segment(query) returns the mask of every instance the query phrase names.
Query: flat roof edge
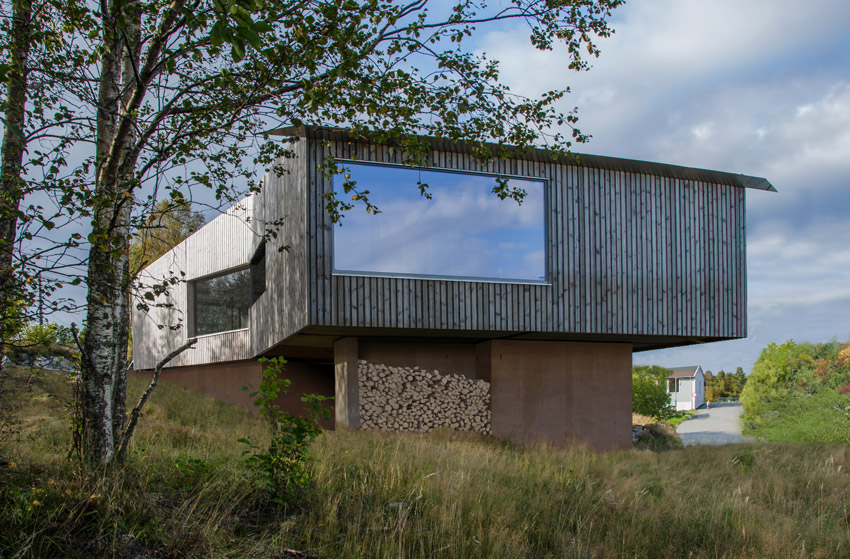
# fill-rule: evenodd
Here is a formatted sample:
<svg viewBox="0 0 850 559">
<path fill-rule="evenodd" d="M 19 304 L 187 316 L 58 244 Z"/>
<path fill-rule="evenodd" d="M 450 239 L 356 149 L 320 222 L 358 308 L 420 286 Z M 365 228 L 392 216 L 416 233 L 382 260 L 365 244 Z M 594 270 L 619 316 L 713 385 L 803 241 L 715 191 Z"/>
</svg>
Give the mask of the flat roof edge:
<svg viewBox="0 0 850 559">
<path fill-rule="evenodd" d="M 536 148 L 526 151 L 521 150 L 512 155 L 518 158 L 535 161 L 546 161 L 584 167 L 616 171 L 655 175 L 684 180 L 700 181 L 765 191 L 776 192 L 775 188 L 767 179 L 748 175 L 662 163 L 589 154 L 573 153 L 571 158 L 562 156 L 553 160 L 552 153 L 543 148 Z M 364 134 L 354 134 L 349 129 L 329 127 L 303 126 L 291 126 L 269 130 L 268 134 L 283 137 L 317 139 L 336 141 L 349 141 L 361 143 L 370 143 L 370 138 Z M 468 153 L 472 151 L 470 145 L 462 141 L 448 140 L 424 136 L 418 137 L 425 140 L 436 150 Z M 496 153 L 512 147 L 488 142 L 486 146 Z"/>
</svg>

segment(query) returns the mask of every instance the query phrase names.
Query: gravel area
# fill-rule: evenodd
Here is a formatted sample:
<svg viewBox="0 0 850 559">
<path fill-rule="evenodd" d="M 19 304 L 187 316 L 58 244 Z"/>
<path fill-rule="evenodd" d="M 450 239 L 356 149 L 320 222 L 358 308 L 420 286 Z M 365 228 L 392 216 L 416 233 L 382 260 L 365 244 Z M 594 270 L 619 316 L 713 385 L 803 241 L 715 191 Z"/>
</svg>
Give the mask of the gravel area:
<svg viewBox="0 0 850 559">
<path fill-rule="evenodd" d="M 685 445 L 718 445 L 754 442 L 753 437 L 742 437 L 740 419 L 744 409 L 740 403 L 713 403 L 709 409 L 703 408 L 699 409 L 696 415 L 680 424 L 677 428 L 677 432 L 682 439 Z"/>
</svg>

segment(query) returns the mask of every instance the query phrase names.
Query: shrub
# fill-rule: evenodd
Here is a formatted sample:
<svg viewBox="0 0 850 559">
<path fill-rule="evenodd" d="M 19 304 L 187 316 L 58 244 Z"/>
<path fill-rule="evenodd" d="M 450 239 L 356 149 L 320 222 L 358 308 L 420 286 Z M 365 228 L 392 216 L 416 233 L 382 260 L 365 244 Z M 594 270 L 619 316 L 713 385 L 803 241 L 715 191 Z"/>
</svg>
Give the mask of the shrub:
<svg viewBox="0 0 850 559">
<path fill-rule="evenodd" d="M 657 452 L 661 452 L 669 450 L 678 450 L 685 447 L 674 427 L 666 423 L 651 423 L 644 425 L 639 438 L 635 444 L 635 448 Z"/>
<path fill-rule="evenodd" d="M 675 412 L 671 404 L 669 395 L 667 394 L 665 385 L 652 378 L 633 376 L 633 413 L 650 416 L 660 420 L 665 420 L 670 418 Z"/>
<path fill-rule="evenodd" d="M 282 376 L 286 360 L 282 358 L 264 359 L 259 359 L 266 364 L 257 391 L 251 394 L 255 408 L 268 420 L 272 432 L 269 447 L 265 450 L 244 437 L 238 440 L 250 448 L 243 453 L 248 465 L 258 473 L 273 502 L 282 506 L 295 502 L 309 481 L 309 471 L 305 465 L 310 458 L 308 453 L 310 445 L 323 431 L 319 423 L 320 418 L 330 418 L 330 411 L 322 406 L 328 397 L 309 393 L 300 399 L 307 404 L 309 412 L 307 417 L 299 417 L 281 409 L 275 402 L 280 395 L 287 392 L 291 382 Z"/>
<path fill-rule="evenodd" d="M 821 344 L 799 343 L 789 340 L 781 344 L 770 344 L 762 352 L 742 393 L 741 401 L 744 406 L 743 420 L 748 434 L 773 441 L 792 441 L 850 443 L 850 384 L 850 352 L 847 345 L 833 341 Z"/>
<path fill-rule="evenodd" d="M 52 356 L 56 355 L 68 358 L 72 357 L 74 353 L 74 342 L 70 329 L 55 323 L 42 324 L 32 323 L 22 329 L 15 339 L 10 341 L 7 349 L 13 361 L 23 355 Z"/>
</svg>

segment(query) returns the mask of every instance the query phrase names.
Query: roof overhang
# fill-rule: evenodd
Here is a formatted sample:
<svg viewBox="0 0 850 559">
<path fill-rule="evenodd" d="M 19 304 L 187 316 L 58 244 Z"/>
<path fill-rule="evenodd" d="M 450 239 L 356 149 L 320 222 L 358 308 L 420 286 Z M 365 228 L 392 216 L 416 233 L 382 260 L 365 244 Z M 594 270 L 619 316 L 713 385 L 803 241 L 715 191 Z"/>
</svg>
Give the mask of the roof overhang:
<svg viewBox="0 0 850 559">
<path fill-rule="evenodd" d="M 772 184 L 765 178 L 733 173 L 654 162 L 587 154 L 573 153 L 568 156 L 558 156 L 554 160 L 559 163 L 589 168 L 644 174 L 684 180 L 705 182 L 766 191 L 777 192 Z M 291 126 L 270 130 L 267 134 L 290 138 L 302 138 L 363 143 L 376 143 L 369 132 L 362 133 L 342 128 L 305 126 Z M 431 148 L 438 151 L 448 151 L 458 153 L 472 153 L 471 143 L 423 136 L 417 138 L 430 144 Z M 541 148 L 526 150 L 515 148 L 512 157 L 532 161 L 553 162 L 553 153 Z M 511 151 L 512 147 L 491 143 L 483 144 L 495 154 L 500 154 Z M 389 144 L 394 142 L 383 142 Z"/>
</svg>

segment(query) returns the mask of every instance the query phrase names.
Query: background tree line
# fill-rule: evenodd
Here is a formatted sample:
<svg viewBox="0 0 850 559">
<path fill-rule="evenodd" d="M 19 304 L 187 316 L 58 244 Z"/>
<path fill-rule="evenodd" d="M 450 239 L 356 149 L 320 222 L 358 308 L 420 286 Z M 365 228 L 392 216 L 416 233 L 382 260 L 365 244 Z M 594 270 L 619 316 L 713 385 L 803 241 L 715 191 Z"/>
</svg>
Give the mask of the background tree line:
<svg viewBox="0 0 850 559">
<path fill-rule="evenodd" d="M 735 373 L 727 373 L 721 369 L 716 375 L 709 371 L 705 371 L 705 397 L 707 401 L 716 402 L 718 398 L 735 397 L 739 397 L 743 388 L 747 381 L 747 377 L 741 367 L 738 367 Z"/>
</svg>

